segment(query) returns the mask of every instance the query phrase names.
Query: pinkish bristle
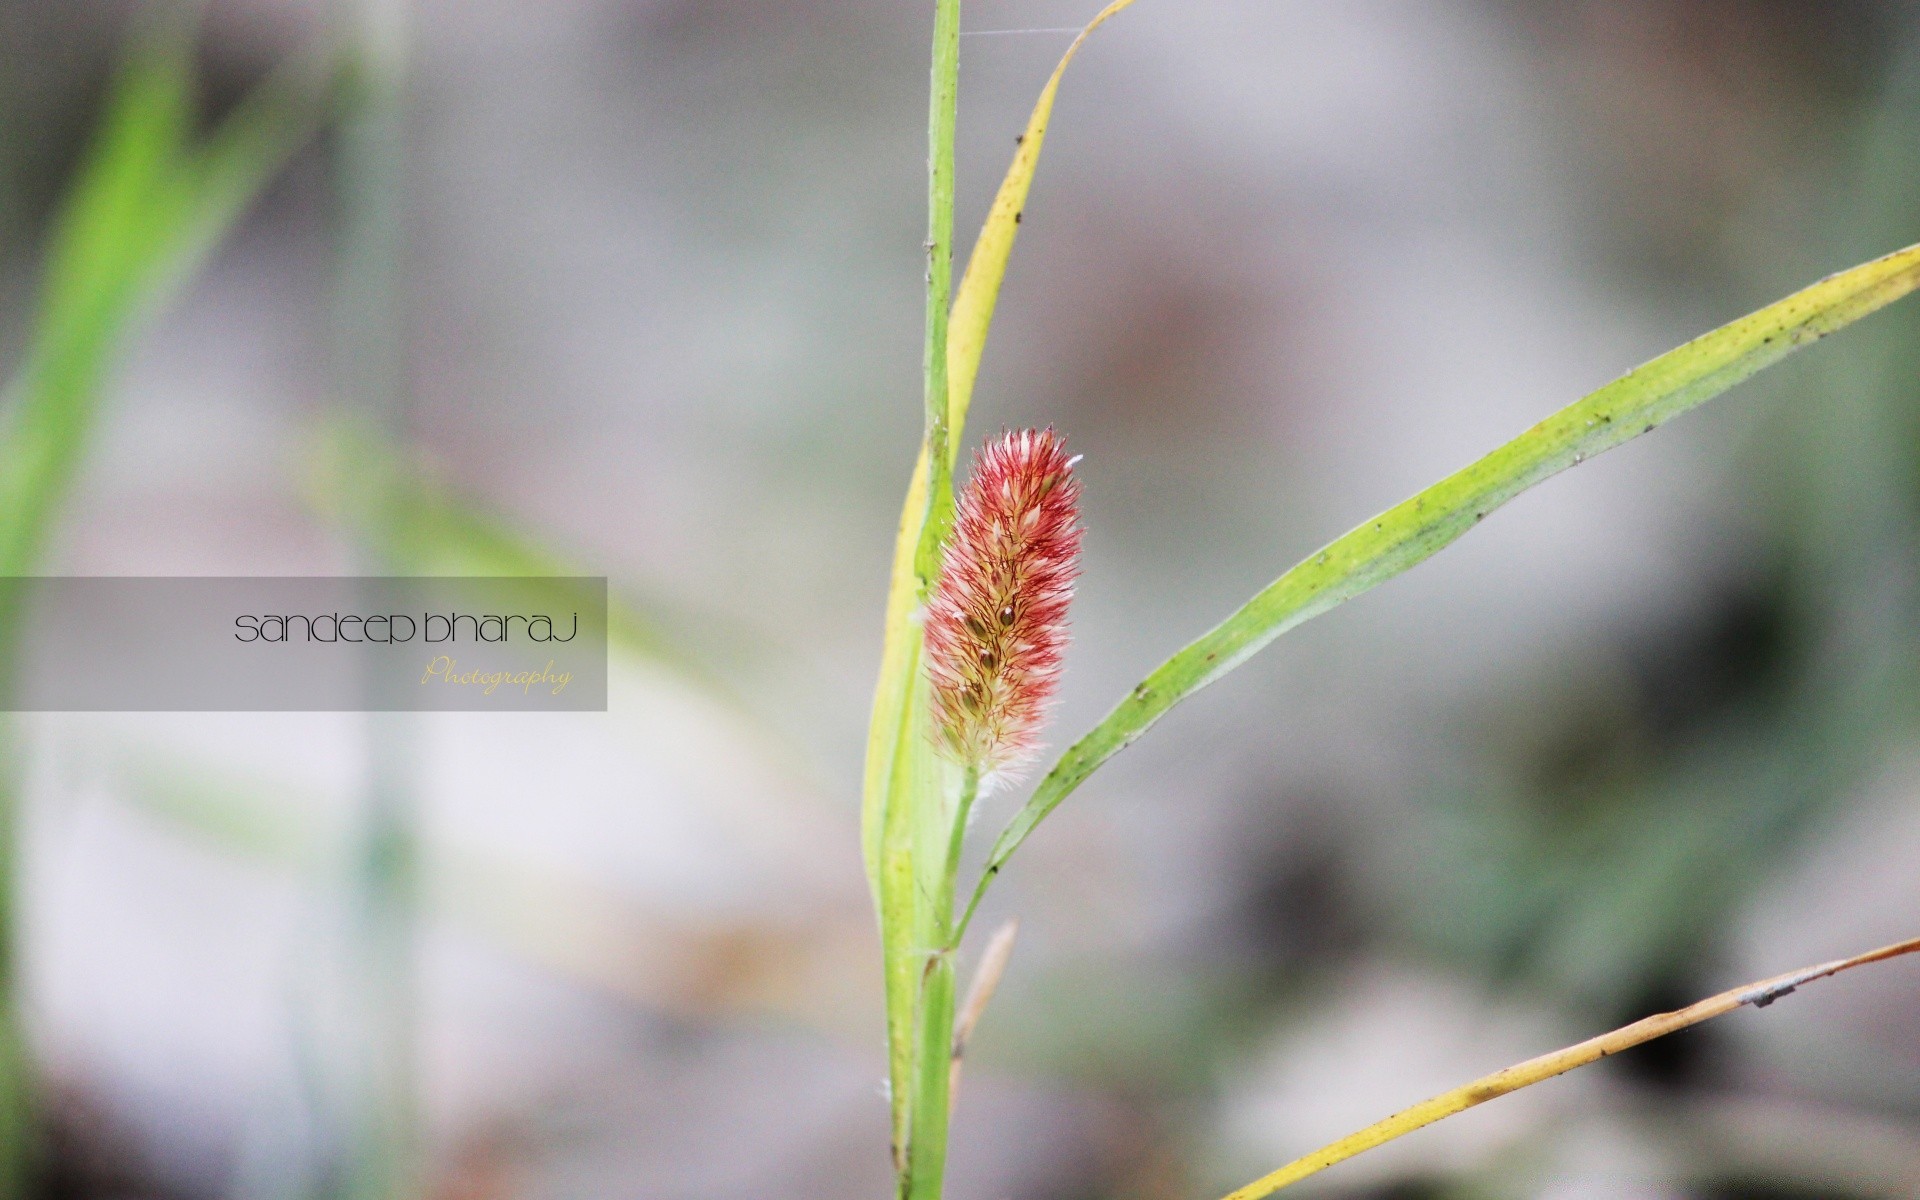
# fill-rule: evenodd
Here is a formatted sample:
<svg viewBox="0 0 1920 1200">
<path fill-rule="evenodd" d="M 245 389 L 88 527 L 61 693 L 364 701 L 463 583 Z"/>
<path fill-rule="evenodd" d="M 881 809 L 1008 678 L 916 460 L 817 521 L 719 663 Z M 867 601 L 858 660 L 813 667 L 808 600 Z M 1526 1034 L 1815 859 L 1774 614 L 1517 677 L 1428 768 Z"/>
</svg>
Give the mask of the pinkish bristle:
<svg viewBox="0 0 1920 1200">
<path fill-rule="evenodd" d="M 1066 615 L 1076 576 L 1081 532 L 1076 520 L 1079 488 L 1061 438 L 1051 429 L 1002 433 L 976 453 L 970 480 L 957 500 L 953 528 L 945 549 L 940 577 L 926 613 L 925 640 L 936 739 L 947 755 L 987 777 L 1002 775 L 1021 764 L 1039 748 L 1037 736 L 1058 681 L 1067 638 Z"/>
</svg>

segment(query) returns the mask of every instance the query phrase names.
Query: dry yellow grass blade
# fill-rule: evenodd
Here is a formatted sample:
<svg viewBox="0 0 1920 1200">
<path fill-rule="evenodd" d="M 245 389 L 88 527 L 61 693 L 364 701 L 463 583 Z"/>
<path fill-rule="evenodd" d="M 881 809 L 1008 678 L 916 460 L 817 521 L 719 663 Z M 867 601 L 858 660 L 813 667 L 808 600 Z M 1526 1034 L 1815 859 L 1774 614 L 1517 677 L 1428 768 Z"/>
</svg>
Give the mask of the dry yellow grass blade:
<svg viewBox="0 0 1920 1200">
<path fill-rule="evenodd" d="M 1919 937 L 1854 956 L 1787 973 L 1726 991 L 1674 1012 L 1658 1014 L 1572 1046 L 1517 1064 L 1425 1101 L 1311 1153 L 1229 1194 L 1224 1200 L 1259 1200 L 1336 1164 L 1444 1118 L 1646 1042 L 1685 1029 L 1747 1005 L 1765 1007 L 1806 984 L 1856 967 L 1920 951 Z"/>
</svg>

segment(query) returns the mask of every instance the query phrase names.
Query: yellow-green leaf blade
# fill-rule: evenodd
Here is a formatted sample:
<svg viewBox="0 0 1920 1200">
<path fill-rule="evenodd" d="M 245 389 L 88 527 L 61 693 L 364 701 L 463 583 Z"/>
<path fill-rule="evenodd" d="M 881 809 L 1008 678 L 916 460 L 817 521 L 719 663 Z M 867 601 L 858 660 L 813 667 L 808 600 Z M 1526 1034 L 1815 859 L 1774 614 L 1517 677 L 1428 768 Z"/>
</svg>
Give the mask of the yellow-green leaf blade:
<svg viewBox="0 0 1920 1200">
<path fill-rule="evenodd" d="M 1135 0 L 1113 0 L 1075 37 L 1042 90 L 972 252 L 954 303 L 948 332 L 949 424 L 955 446 L 964 423 L 998 298 L 1050 121 L 1054 103 L 1064 72 L 1088 37 L 1102 24 L 1131 5 Z"/>
<path fill-rule="evenodd" d="M 1884 306 L 1920 286 L 1920 247 L 1915 245 L 1835 275 L 1670 351 L 1570 405 L 1469 466 L 1343 535 L 1278 578 L 1233 615 L 1158 667 L 1095 728 L 1067 751 L 996 840 L 972 902 L 976 905 L 995 874 L 1037 825 L 1089 775 L 1182 700 L 1234 668 L 1283 633 L 1414 566 L 1457 539 L 1490 511 L 1558 472 L 1638 436 L 1717 395 L 1799 348 Z"/>
</svg>

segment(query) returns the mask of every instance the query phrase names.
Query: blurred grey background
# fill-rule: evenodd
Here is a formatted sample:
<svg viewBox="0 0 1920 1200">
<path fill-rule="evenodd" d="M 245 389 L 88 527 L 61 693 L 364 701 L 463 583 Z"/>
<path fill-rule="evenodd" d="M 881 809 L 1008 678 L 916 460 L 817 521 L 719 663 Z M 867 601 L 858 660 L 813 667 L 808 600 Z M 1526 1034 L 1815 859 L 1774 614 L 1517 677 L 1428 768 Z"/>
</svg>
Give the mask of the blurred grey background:
<svg viewBox="0 0 1920 1200">
<path fill-rule="evenodd" d="M 419 824 L 416 1026 L 419 1194 L 436 1197 L 878 1197 L 888 1187 L 878 957 L 857 845 L 858 777 L 894 520 L 918 435 L 927 6 L 879 0 L 418 0 L 389 6 L 404 91 L 396 297 L 405 398 L 385 414 L 408 469 L 575 569 L 605 574 L 669 652 L 618 655 L 607 714 L 35 716 L 20 722 L 25 1009 L 43 1080 L 50 1195 L 195 1198 L 341 1195 L 369 1042 L 353 933 L 351 847 L 368 784 L 394 745 Z M 1008 981 L 982 1024 L 959 1101 L 951 1189 L 958 1200 L 1205 1197 L 1473 1075 L 1739 982 L 1914 934 L 1920 919 L 1920 590 L 1920 309 L 1896 307 L 1652 437 L 1552 481 L 1416 572 L 1304 628 L 1190 703 L 1081 790 L 1031 842 L 982 915 L 1024 922 Z M 1313 548 L 1646 358 L 1824 274 L 1920 238 L 1920 17 L 1891 0 L 1142 1 L 1094 38 L 1066 79 L 989 348 L 969 435 L 1052 422 L 1085 457 L 1086 567 L 1053 744 L 1071 741 L 1149 668 Z M 1302 1185 L 1302 1197 L 1803 1200 L 1920 1196 L 1920 966 L 1893 964 L 1739 1015 L 1468 1114 Z M 126 358 L 47 570 L 73 574 L 315 574 L 356 569 L 352 535 L 315 500 L 315 463 L 342 413 L 359 411 L 334 350 L 343 203 L 337 138 L 306 150 Z M 45 234 L 139 14 L 107 0 L 0 2 L 0 366 L 25 339 Z M 968 246 L 1039 86 L 1093 0 L 970 0 L 964 11 L 960 228 Z M 213 0 L 198 40 L 201 99 L 216 114 L 295 50 L 352 32 L 356 11 L 317 0 Z M 1000 795 L 982 818 L 982 839 L 1020 798 Z"/>
</svg>

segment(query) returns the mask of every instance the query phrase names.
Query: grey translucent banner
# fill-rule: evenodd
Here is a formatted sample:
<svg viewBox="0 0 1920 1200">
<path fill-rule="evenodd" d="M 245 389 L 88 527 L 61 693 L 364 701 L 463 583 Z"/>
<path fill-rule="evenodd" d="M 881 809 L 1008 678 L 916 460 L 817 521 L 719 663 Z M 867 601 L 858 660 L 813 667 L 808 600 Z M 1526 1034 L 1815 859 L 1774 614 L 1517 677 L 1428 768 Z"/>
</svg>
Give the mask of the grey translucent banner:
<svg viewBox="0 0 1920 1200">
<path fill-rule="evenodd" d="M 0 707 L 14 711 L 605 711 L 607 691 L 607 603 L 605 578 L 78 577 L 0 578 Z"/>
</svg>

